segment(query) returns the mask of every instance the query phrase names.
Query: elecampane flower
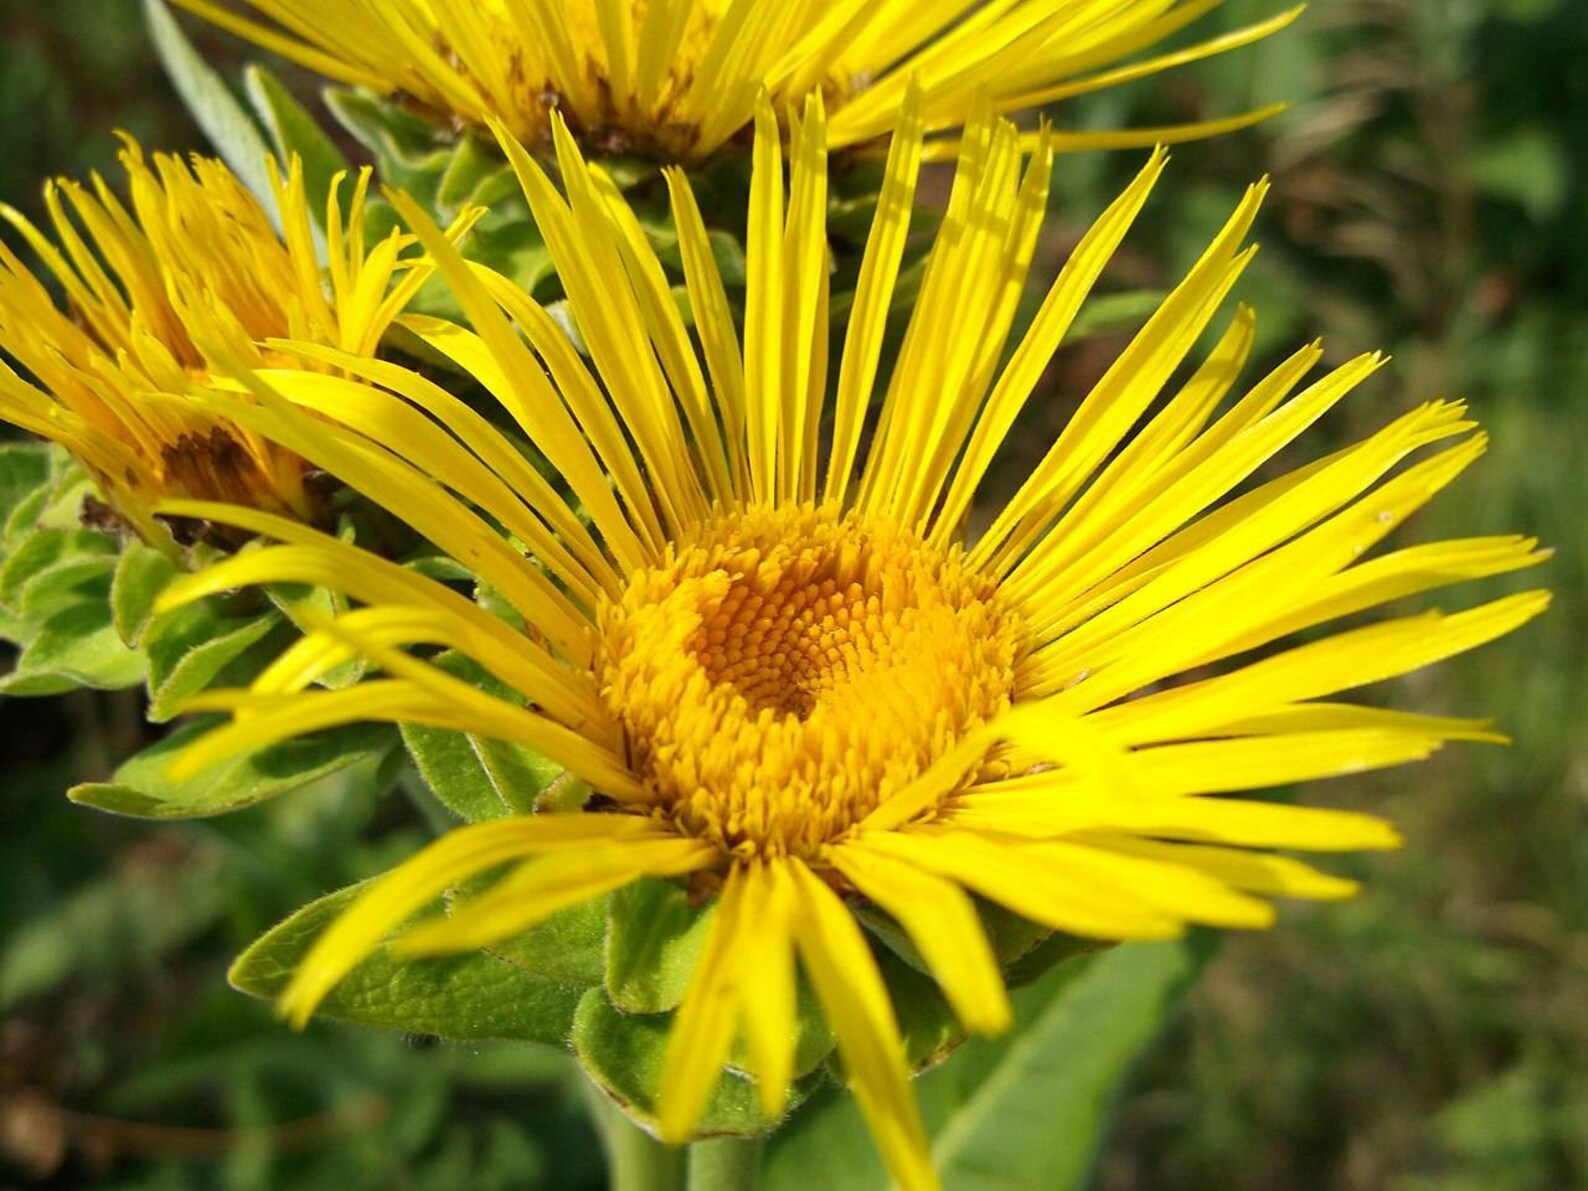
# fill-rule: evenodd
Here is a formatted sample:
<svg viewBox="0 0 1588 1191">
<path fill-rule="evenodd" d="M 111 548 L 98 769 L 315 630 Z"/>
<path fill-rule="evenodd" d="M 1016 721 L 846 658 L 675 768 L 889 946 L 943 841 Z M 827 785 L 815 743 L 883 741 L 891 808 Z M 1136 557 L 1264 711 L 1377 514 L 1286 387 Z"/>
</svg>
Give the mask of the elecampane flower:
<svg viewBox="0 0 1588 1191">
<path fill-rule="evenodd" d="M 920 79 L 927 130 L 959 128 L 978 95 L 986 93 L 1001 113 L 1025 110 L 1105 88 L 1251 43 L 1289 24 L 1300 8 L 1188 48 L 1126 65 L 1120 63 L 1174 35 L 1220 3 L 1209 0 L 861 0 L 247 0 L 271 25 L 244 16 L 217 0 L 177 0 L 199 15 L 332 78 L 417 102 L 435 113 L 477 126 L 495 118 L 533 148 L 549 138 L 551 111 L 559 111 L 585 144 L 604 152 L 642 153 L 677 162 L 706 157 L 749 126 L 758 91 L 769 90 L 779 110 L 795 110 L 807 95 L 820 92 L 833 112 L 828 143 L 837 148 L 890 133 L 909 78 Z M 1251 124 L 1278 110 L 1271 108 L 1232 118 L 1131 132 L 1074 132 L 1053 140 L 1064 148 L 1119 147 L 1209 135 Z"/>
<path fill-rule="evenodd" d="M 151 503 L 166 496 L 227 500 L 311 521 L 314 514 L 303 458 L 226 418 L 201 410 L 183 396 L 211 376 L 218 355 L 261 366 L 273 355 L 256 344 L 288 336 L 368 356 L 429 274 L 422 262 L 400 259 L 409 238 L 396 234 L 367 251 L 362 230 L 368 174 L 357 179 L 345 217 L 337 183 L 326 200 L 330 288 L 316 250 L 302 168 L 295 160 L 284 179 L 270 161 L 275 205 L 284 230 L 221 161 L 156 154 L 150 162 L 129 138 L 120 157 L 129 181 L 130 210 L 98 175 L 89 187 L 62 178 L 44 191 L 53 239 L 12 208 L 0 206 L 0 212 L 24 238 L 67 297 L 65 311 L 16 254 L 0 243 L 0 351 L 21 365 L 33 384 L 0 362 L 0 417 L 61 444 L 85 465 L 113 509 L 150 541 L 162 540 L 150 517 Z"/>
<path fill-rule="evenodd" d="M 1530 539 L 1498 536 L 1368 552 L 1483 452 L 1484 440 L 1456 403 L 1420 405 L 1363 441 L 1266 480 L 1258 471 L 1380 365 L 1367 355 L 1309 381 L 1322 349 L 1305 347 L 1228 403 L 1253 343 L 1254 314 L 1242 307 L 1194 372 L 1176 374 L 1253 254 L 1242 246 L 1264 190 L 1253 186 L 1208 249 L 1101 379 L 1019 489 L 968 539 L 972 501 L 1070 323 L 1165 166 L 1160 151 L 1081 241 L 1001 367 L 1046 203 L 1051 150 L 1044 142 L 1022 174 L 1018 131 L 1005 121 L 972 125 L 903 346 L 867 430 L 921 154 L 922 114 L 912 101 L 896 138 L 834 380 L 828 354 L 825 130 L 818 100 L 793 125 L 788 191 L 773 110 L 757 113 L 743 338 L 737 334 L 688 181 L 668 172 L 698 350 L 642 229 L 615 189 L 556 126 L 565 198 L 517 142 L 501 134 L 558 267 L 593 370 L 543 309 L 501 277 L 464 262 L 410 200 L 394 198 L 450 282 L 474 329 L 409 317 L 407 326 L 491 390 L 572 490 L 563 499 L 482 419 L 414 372 L 302 346 L 358 381 L 276 370 L 249 375 L 258 403 L 220 406 L 383 500 L 497 591 L 526 626 L 518 629 L 443 585 L 298 525 L 212 506 L 175 505 L 280 539 L 182 582 L 170 605 L 250 581 L 329 581 L 366 605 L 318 628 L 248 690 L 213 692 L 201 705 L 237 716 L 185 754 L 183 770 L 302 731 L 362 718 L 404 720 L 519 741 L 563 765 L 598 793 L 581 812 L 518 816 L 456 829 L 376 883 L 319 939 L 282 998 L 299 1023 L 364 955 L 445 890 L 509 863 L 507 877 L 397 941 L 411 957 L 479 948 L 515 935 L 556 911 L 646 876 L 679 877 L 717 904 L 707 942 L 670 1038 L 660 1114 L 663 1136 L 684 1139 L 739 1036 L 769 1119 L 784 1106 L 792 1060 L 796 960 L 813 984 L 877 1142 L 901 1186 L 934 1185 L 890 998 L 851 905 L 870 902 L 899 922 L 970 1030 L 1003 1028 L 1009 1003 L 971 894 L 1054 930 L 1103 939 L 1170 937 L 1189 923 L 1264 928 L 1273 897 L 1340 898 L 1355 886 L 1275 851 L 1393 848 L 1397 835 L 1379 818 L 1230 795 L 1422 758 L 1448 738 L 1492 739 L 1485 725 L 1335 702 L 1338 693 L 1399 675 L 1509 632 L 1545 607 L 1541 592 L 1319 634 L 1316 627 L 1422 591 L 1528 566 L 1542 558 Z M 413 645 L 460 649 L 523 695 L 523 705 L 484 694 L 407 651 Z M 359 654 L 386 673 L 335 691 L 311 689 L 319 675 Z"/>
</svg>

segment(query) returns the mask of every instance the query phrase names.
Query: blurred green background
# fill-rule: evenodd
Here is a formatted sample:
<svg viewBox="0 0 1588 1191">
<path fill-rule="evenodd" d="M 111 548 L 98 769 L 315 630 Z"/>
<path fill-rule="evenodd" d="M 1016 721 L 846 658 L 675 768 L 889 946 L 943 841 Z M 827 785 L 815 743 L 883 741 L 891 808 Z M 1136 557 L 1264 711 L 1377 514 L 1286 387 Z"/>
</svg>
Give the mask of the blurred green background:
<svg viewBox="0 0 1588 1191">
<path fill-rule="evenodd" d="M 1464 396 L 1495 438 L 1488 457 L 1415 523 L 1418 538 L 1527 531 L 1560 549 L 1545 578 L 1559 595 L 1554 611 L 1518 636 L 1381 693 L 1400 707 L 1492 715 L 1518 742 L 1508 749 L 1455 746 L 1425 766 L 1311 789 L 1309 800 L 1384 812 L 1405 832 L 1406 851 L 1340 863 L 1366 890 L 1346 906 L 1286 909 L 1276 931 L 1232 939 L 1131 1080 L 1094 1179 L 1103 1191 L 1326 1189 L 1330 1191 L 1550 1191 L 1588 1185 L 1588 739 L 1584 631 L 1588 621 L 1588 69 L 1588 0 L 1328 0 L 1270 43 L 1056 113 L 1061 122 L 1103 126 L 1180 120 L 1288 97 L 1297 106 L 1258 131 L 1177 150 L 1167 179 L 1112 274 L 1118 288 L 1162 286 L 1198 252 L 1245 182 L 1267 171 L 1277 183 L 1259 231 L 1265 248 L 1240 292 L 1259 309 L 1263 351 L 1273 357 L 1321 333 L 1334 360 L 1380 346 L 1397 357 L 1325 431 L 1342 441 L 1429 397 Z M 226 962 L 254 935 L 309 898 L 385 867 L 436 828 L 405 799 L 376 797 L 377 775 L 356 772 L 229 818 L 164 828 L 72 808 L 59 795 L 71 782 L 102 777 L 142 738 L 136 697 L 84 693 L 0 707 L 6 781 L 0 806 L 0 1185 L 38 1187 L 586 1188 L 602 1185 L 600 1156 L 567 1066 L 556 1056 L 514 1047 L 448 1048 L 326 1025 L 293 1036 L 223 982 Z M 33 212 L 43 176 L 106 167 L 120 126 L 158 149 L 201 146 L 147 45 L 136 0 L 0 0 L 0 197 Z M 1061 160 L 1048 269 L 1140 159 L 1122 153 Z M 1118 344 L 1094 339 L 1062 357 L 1054 400 L 1029 419 L 1039 441 Z M 1269 0 L 1233 0 L 1193 31 L 1233 26 L 1276 10 Z M 235 41 L 189 26 L 213 62 L 232 72 L 247 56 Z"/>
</svg>

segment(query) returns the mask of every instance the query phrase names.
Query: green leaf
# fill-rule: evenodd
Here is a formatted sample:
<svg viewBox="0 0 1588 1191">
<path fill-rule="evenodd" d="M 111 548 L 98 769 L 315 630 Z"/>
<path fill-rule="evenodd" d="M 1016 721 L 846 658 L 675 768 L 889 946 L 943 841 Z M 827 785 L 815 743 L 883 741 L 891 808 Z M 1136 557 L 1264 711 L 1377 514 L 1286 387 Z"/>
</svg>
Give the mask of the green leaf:
<svg viewBox="0 0 1588 1191">
<path fill-rule="evenodd" d="M 921 972 L 890 951 L 876 952 L 877 962 L 895 1012 L 905 1047 L 906 1060 L 911 1070 L 918 1071 L 939 1064 L 965 1040 L 966 1033 L 933 978 Z"/>
<path fill-rule="evenodd" d="M 725 286 L 731 289 L 744 288 L 747 277 L 747 268 L 745 251 L 738 239 L 728 232 L 718 229 L 710 229 L 708 235 L 715 263 Z"/>
<path fill-rule="evenodd" d="M 178 574 L 177 566 L 162 552 L 137 541 L 126 545 L 117 561 L 110 592 L 112 619 L 122 640 L 130 647 L 137 647 L 154 613 L 154 601 Z"/>
<path fill-rule="evenodd" d="M 226 616 L 221 600 L 209 599 L 164 614 L 147 627 L 143 644 L 148 656 L 149 720 L 160 724 L 180 715 L 184 701 L 211 684 L 225 669 L 287 622 L 273 607 L 246 616 Z M 281 632 L 276 647 L 265 652 L 277 655 L 288 634 Z"/>
<path fill-rule="evenodd" d="M 273 217 L 276 210 L 265 162 L 269 151 L 257 125 L 217 73 L 207 65 L 184 34 L 163 0 L 145 0 L 144 9 L 152 40 L 169 77 L 190 113 L 224 161 Z"/>
<path fill-rule="evenodd" d="M 511 939 L 487 948 L 490 954 L 534 974 L 584 987 L 591 987 L 602 983 L 604 968 L 604 943 L 607 930 L 608 897 L 599 897 L 562 911 Z"/>
<path fill-rule="evenodd" d="M 439 166 L 450 153 L 440 129 L 419 115 L 364 91 L 342 87 L 328 87 L 324 95 L 327 107 L 344 129 L 369 151 L 377 156 L 390 158 L 411 169 Z"/>
<path fill-rule="evenodd" d="M 562 773 L 561 768 L 523 746 L 442 729 L 404 724 L 402 738 L 421 776 L 439 801 L 468 822 L 475 822 L 533 811 L 537 796 Z M 471 659 L 452 650 L 433 659 L 435 666 L 499 698 L 520 698 Z"/>
<path fill-rule="evenodd" d="M 3 540 L 6 556 L 26 543 L 33 533 L 39 529 L 39 520 L 49 500 L 51 484 L 47 483 L 21 496 L 6 518 L 3 530 Z"/>
<path fill-rule="evenodd" d="M 17 592 L 14 607 L 34 622 L 42 621 L 69 607 L 89 599 L 109 599 L 109 587 L 117 559 L 113 553 L 84 552 L 67 556 L 30 576 Z"/>
<path fill-rule="evenodd" d="M 1124 1076 L 1199 973 L 1210 949 L 1202 942 L 1180 941 L 1122 946 L 1092 961 L 1078 977 L 1060 981 L 1060 990 L 1020 1032 L 996 1066 L 935 1136 L 934 1160 L 947 1185 L 972 1191 L 983 1186 L 991 1191 L 1048 1191 L 1085 1184 Z"/>
<path fill-rule="evenodd" d="M 1011 988 L 1021 987 L 1037 980 L 1059 965 L 1111 948 L 1114 944 L 1099 940 L 1080 937 L 1053 931 L 1027 952 L 1006 966 L 1005 971 L 1006 981 Z"/>
<path fill-rule="evenodd" d="M 699 958 L 716 905 L 691 906 L 685 889 L 673 882 L 657 879 L 643 879 L 613 893 L 606 942 L 605 984 L 608 997 L 620 1011 L 632 1014 L 653 1014 L 671 1011 L 679 1006 Z"/>
<path fill-rule="evenodd" d="M 19 697 L 45 697 L 62 694 L 79 688 L 82 684 L 69 677 L 47 670 L 36 672 L 19 667 L 0 679 L 0 696 Z"/>
<path fill-rule="evenodd" d="M 0 525 L 8 522 L 19 504 L 29 495 L 45 484 L 51 476 L 51 452 L 58 449 L 42 443 L 26 442 L 0 443 Z"/>
<path fill-rule="evenodd" d="M 574 1018 L 571 1039 L 576 1057 L 593 1080 L 636 1122 L 653 1131 L 656 1127 L 663 1059 L 673 1015 L 625 1015 L 613 1007 L 599 988 L 585 992 Z M 759 1136 L 777 1128 L 780 1122 L 763 1120 L 749 1079 L 726 1072 L 712 1091 L 696 1128 L 699 1136 Z M 790 1090 L 790 1111 L 804 1100 L 824 1077 L 819 1073 L 795 1081 Z"/>
<path fill-rule="evenodd" d="M 0 693 L 15 695 L 51 695 L 82 686 L 113 689 L 134 685 L 143 678 L 144 660 L 128 648 L 115 629 L 110 608 L 111 575 L 118 563 L 118 542 L 109 535 L 83 527 L 79 519 L 84 496 L 91 490 L 86 476 L 67 454 L 51 446 L 18 445 L 0 457 L 0 503 L 5 505 L 4 549 L 0 551 L 0 635 L 24 647 L 12 672 L 0 681 Z"/>
<path fill-rule="evenodd" d="M 566 1040 L 581 993 L 579 987 L 549 980 L 479 951 L 451 957 L 399 962 L 383 944 L 353 970 L 329 995 L 316 1012 L 319 1016 L 455 1040 L 501 1039 L 559 1044 Z M 234 963 L 229 974 L 232 984 L 241 991 L 266 999 L 278 996 L 320 932 L 365 889 L 366 883 L 347 888 L 312 902 L 254 942 Z M 429 912 L 440 912 L 439 902 Z"/>
<path fill-rule="evenodd" d="M 62 566 L 76 573 L 85 558 L 104 571 L 114 566 L 114 543 L 104 535 L 86 529 L 43 529 L 29 535 L 9 554 L 0 570 L 0 602 L 18 611 L 26 611 L 30 603 L 35 608 L 42 608 L 36 581 L 44 578 L 46 589 L 52 586 L 48 581 L 48 576 Z"/>
<path fill-rule="evenodd" d="M 1073 343 L 1085 339 L 1130 331 L 1139 325 L 1161 305 L 1165 296 L 1161 291 L 1141 290 L 1100 295 L 1089 300 L 1077 315 L 1065 337 L 1065 343 Z"/>
<path fill-rule="evenodd" d="M 352 170 L 346 158 L 316 120 L 312 117 L 273 74 L 260 65 L 252 64 L 244 69 L 245 92 L 272 140 L 278 157 L 285 164 L 296 154 L 302 163 L 310 217 L 321 232 L 325 231 L 325 205 L 333 179 L 338 173 Z"/>
<path fill-rule="evenodd" d="M 72 586 L 73 595 L 47 616 L 24 647 L 11 674 L 0 680 L 0 694 L 21 695 L 55 694 L 79 685 L 99 689 L 119 689 L 140 684 L 145 674 L 145 657 L 124 645 L 111 617 L 108 568 L 103 568 L 97 580 Z"/>
<path fill-rule="evenodd" d="M 25 487 L 37 474 L 35 463 L 25 461 L 28 453 L 23 449 L 36 444 L 12 444 L 25 460 L 14 464 L 12 492 L 7 499 L 12 502 L 6 513 L 2 531 L 4 553 L 14 552 L 39 530 L 82 530 L 82 500 L 95 492 L 93 485 L 77 463 L 66 451 L 52 444 L 43 444 L 40 452 L 45 463 L 46 473 L 42 481 L 30 490 Z"/>
<path fill-rule="evenodd" d="M 350 606 L 345 594 L 328 588 L 298 584 L 272 584 L 263 589 L 267 599 L 299 630 L 307 634 L 326 621 L 345 614 Z M 367 662 L 361 658 L 354 658 L 336 667 L 319 678 L 320 684 L 332 689 L 341 689 L 357 681 L 367 671 Z M 342 540 L 353 541 L 352 535 L 344 524 Z"/>
<path fill-rule="evenodd" d="M 467 207 L 479 201 L 475 197 L 486 186 L 499 192 L 502 179 L 511 175 L 511 170 L 493 143 L 489 144 L 476 135 L 463 135 L 442 171 L 437 185 L 436 212 L 444 222 L 450 222 Z"/>
<path fill-rule="evenodd" d="M 1215 936 L 1198 935 L 1181 942 L 1129 944 L 1053 969 L 1039 982 L 1015 993 L 1016 1026 L 1004 1039 L 971 1041 L 914 1084 L 934 1145 L 933 1159 L 945 1186 L 960 1191 L 1073 1191 L 1086 1187 L 1113 1103 L 1128 1071 L 1204 966 Z M 884 1191 L 890 1184 L 851 1096 L 834 1091 L 818 1097 L 771 1142 L 764 1183 L 766 1191 L 822 1186 L 825 1191 Z"/>
<path fill-rule="evenodd" d="M 213 716 L 184 725 L 124 763 L 107 783 L 81 783 L 66 794 L 74 802 L 118 814 L 146 818 L 168 819 L 210 816 L 252 805 L 362 761 L 377 762 L 397 745 L 394 730 L 383 724 L 352 724 L 270 745 L 220 764 L 186 781 L 173 781 L 166 772 L 170 763 L 185 745 L 220 722 Z"/>
</svg>

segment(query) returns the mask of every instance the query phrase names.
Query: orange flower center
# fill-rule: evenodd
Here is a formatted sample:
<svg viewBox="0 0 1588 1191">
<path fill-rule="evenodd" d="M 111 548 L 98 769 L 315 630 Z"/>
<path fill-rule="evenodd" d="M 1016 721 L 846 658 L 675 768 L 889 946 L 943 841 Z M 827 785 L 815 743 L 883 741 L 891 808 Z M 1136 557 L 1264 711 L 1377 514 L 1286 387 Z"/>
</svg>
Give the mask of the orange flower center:
<svg viewBox="0 0 1588 1191">
<path fill-rule="evenodd" d="M 625 731 L 631 764 L 682 833 L 712 840 L 730 854 L 789 852 L 810 856 L 845 833 L 975 727 L 1008 706 L 1024 630 L 987 578 L 968 570 L 958 550 L 940 551 L 895 526 L 841 515 L 831 507 L 753 510 L 714 522 L 672 549 L 664 564 L 634 573 L 621 600 L 600 609 L 602 695 Z"/>
</svg>

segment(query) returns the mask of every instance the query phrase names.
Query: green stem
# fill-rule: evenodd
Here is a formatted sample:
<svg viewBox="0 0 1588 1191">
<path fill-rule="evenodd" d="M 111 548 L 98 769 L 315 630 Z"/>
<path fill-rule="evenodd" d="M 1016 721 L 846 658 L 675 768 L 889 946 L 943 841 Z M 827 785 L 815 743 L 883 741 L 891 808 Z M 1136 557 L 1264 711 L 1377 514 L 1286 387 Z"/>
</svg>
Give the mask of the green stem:
<svg viewBox="0 0 1588 1191">
<path fill-rule="evenodd" d="M 693 1143 L 688 1150 L 688 1191 L 755 1191 L 759 1184 L 763 1142 L 759 1139 L 713 1139 Z"/>
<path fill-rule="evenodd" d="M 683 1155 L 680 1149 L 662 1144 L 636 1125 L 602 1092 L 584 1080 L 584 1095 L 596 1124 L 609 1165 L 611 1191 L 683 1191 Z"/>
</svg>

